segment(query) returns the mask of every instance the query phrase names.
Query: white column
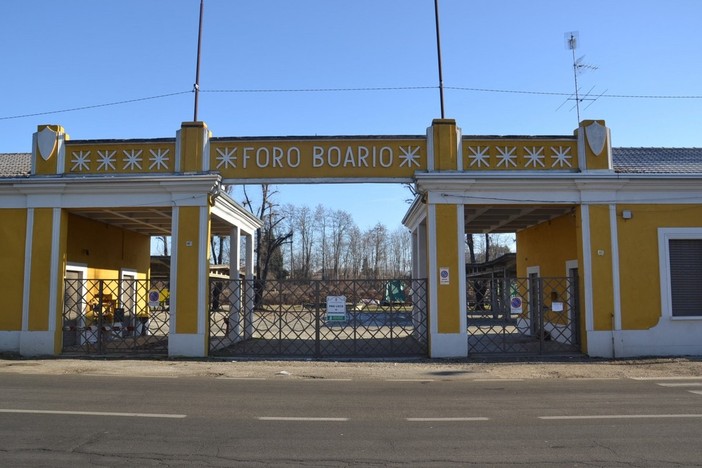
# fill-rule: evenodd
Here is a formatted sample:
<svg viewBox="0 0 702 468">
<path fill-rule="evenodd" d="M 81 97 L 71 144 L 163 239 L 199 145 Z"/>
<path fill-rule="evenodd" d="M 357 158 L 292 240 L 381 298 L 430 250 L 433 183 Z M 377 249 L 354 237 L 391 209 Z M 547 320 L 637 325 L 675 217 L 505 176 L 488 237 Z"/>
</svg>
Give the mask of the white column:
<svg viewBox="0 0 702 468">
<path fill-rule="evenodd" d="M 229 303 L 230 309 L 228 320 L 228 338 L 235 340 L 241 339 L 241 329 L 240 325 L 241 315 L 241 299 L 242 283 L 239 277 L 240 253 L 240 231 L 238 227 L 234 226 L 230 232 L 230 274 L 229 272 L 231 294 L 229 298 Z"/>
<path fill-rule="evenodd" d="M 245 306 L 245 325 L 244 338 L 248 339 L 252 337 L 254 328 L 253 325 L 254 313 L 253 315 L 255 290 L 254 287 L 254 273 L 253 269 L 254 261 L 254 240 L 252 234 L 247 234 L 245 238 L 246 246 L 246 257 L 244 298 Z"/>
</svg>

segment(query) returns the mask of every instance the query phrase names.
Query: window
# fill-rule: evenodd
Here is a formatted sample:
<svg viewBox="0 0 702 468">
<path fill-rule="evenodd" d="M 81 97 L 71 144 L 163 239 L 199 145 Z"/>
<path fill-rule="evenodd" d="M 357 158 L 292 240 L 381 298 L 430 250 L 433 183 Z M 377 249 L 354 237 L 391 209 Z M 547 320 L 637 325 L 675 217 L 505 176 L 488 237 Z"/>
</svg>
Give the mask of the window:
<svg viewBox="0 0 702 468">
<path fill-rule="evenodd" d="M 661 258 L 661 276 L 662 306 L 665 315 L 675 318 L 702 318 L 702 228 L 660 228 L 659 233 L 659 254 Z"/>
</svg>

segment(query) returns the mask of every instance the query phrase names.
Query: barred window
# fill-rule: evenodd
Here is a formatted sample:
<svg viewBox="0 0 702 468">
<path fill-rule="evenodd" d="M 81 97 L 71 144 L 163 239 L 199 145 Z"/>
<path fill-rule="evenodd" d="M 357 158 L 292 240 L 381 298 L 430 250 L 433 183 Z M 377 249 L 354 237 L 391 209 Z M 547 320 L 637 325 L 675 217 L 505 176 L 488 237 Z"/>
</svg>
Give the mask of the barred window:
<svg viewBox="0 0 702 468">
<path fill-rule="evenodd" d="M 698 316 L 702 314 L 702 239 L 669 239 L 670 280 L 672 311 L 672 316 L 679 317 Z"/>
</svg>

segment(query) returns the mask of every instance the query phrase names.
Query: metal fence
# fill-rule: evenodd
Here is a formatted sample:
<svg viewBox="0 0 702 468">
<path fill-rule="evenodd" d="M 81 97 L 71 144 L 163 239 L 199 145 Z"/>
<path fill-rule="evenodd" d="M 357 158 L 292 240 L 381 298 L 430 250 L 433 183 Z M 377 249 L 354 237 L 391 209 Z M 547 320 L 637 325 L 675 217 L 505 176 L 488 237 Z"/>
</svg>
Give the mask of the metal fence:
<svg viewBox="0 0 702 468">
<path fill-rule="evenodd" d="M 467 317 L 469 353 L 512 353 L 541 354 L 575 352 L 580 352 L 579 321 L 579 298 L 577 277 L 547 278 L 533 276 L 528 278 L 467 278 Z"/>
<path fill-rule="evenodd" d="M 394 279 L 386 280 L 304 280 L 273 281 L 212 279 L 210 283 L 210 355 L 218 355 L 340 357 L 349 356 L 378 357 L 401 356 L 425 356 L 428 352 L 427 325 L 427 280 Z"/>
<path fill-rule="evenodd" d="M 159 354 L 168 352 L 169 316 L 169 294 L 166 281 L 127 279 L 100 280 L 96 279 L 65 279 L 63 319 L 63 353 L 121 354 L 134 353 Z"/>
</svg>

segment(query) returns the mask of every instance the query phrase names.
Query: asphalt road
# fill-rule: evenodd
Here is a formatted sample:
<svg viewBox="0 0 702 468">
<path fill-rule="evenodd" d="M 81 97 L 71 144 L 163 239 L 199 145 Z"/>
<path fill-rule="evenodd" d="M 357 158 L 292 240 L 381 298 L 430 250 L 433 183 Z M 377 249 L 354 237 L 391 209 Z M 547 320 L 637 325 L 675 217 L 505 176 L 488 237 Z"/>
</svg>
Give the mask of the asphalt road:
<svg viewBox="0 0 702 468">
<path fill-rule="evenodd" d="M 173 378 L 79 375 L 28 375 L 5 373 L 0 375 L 0 466 L 397 466 L 586 466 L 629 467 L 702 466 L 702 378 L 569 380 L 447 379 L 417 380 L 291 379 L 283 376 L 255 379 L 177 376 Z"/>
</svg>

